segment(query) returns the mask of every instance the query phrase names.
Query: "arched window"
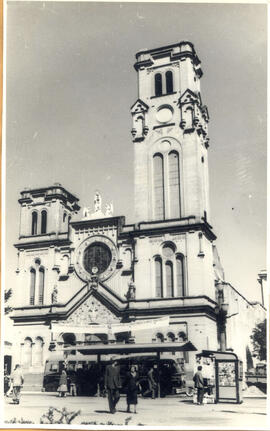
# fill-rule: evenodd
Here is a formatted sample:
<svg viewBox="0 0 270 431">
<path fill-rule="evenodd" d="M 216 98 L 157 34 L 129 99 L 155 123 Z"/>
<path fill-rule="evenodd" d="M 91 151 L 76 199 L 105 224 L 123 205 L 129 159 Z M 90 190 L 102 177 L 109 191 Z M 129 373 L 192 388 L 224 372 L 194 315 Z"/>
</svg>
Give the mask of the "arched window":
<svg viewBox="0 0 270 431">
<path fill-rule="evenodd" d="M 47 231 L 47 214 L 46 210 L 43 210 L 41 213 L 41 234 L 45 234 Z"/>
<path fill-rule="evenodd" d="M 36 276 L 36 272 L 34 268 L 31 268 L 30 273 L 30 305 L 34 305 L 35 299 L 35 290 Z"/>
<path fill-rule="evenodd" d="M 45 274 L 44 272 L 44 268 L 40 268 L 39 271 L 39 304 L 42 305 L 44 301 L 44 278 Z"/>
<path fill-rule="evenodd" d="M 33 366 L 39 367 L 37 366 L 42 366 L 43 362 L 43 340 L 41 337 L 37 337 L 33 346 L 32 358 Z"/>
<path fill-rule="evenodd" d="M 132 263 L 132 253 L 130 249 L 126 249 L 124 255 L 124 269 L 128 269 L 127 270 L 131 269 Z"/>
<path fill-rule="evenodd" d="M 67 214 L 64 212 L 63 215 L 63 223 L 65 223 Z"/>
<path fill-rule="evenodd" d="M 186 125 L 186 129 L 189 129 L 193 127 L 193 112 L 192 108 L 187 108 L 185 112 Z"/>
<path fill-rule="evenodd" d="M 32 366 L 32 342 L 31 338 L 27 337 L 28 338 L 25 338 L 24 342 L 22 345 L 22 366 L 25 368 L 30 368 L 28 367 Z"/>
<path fill-rule="evenodd" d="M 62 338 L 65 346 L 66 345 L 76 345 L 76 336 L 72 333 L 64 333 L 62 336 Z"/>
<path fill-rule="evenodd" d="M 142 116 L 140 116 L 136 119 L 136 123 L 137 135 L 139 137 L 143 136 L 143 121 L 144 121 Z"/>
<path fill-rule="evenodd" d="M 157 332 L 156 337 L 157 342 L 164 342 L 164 335 L 162 333 L 158 333 Z"/>
<path fill-rule="evenodd" d="M 67 276 L 68 275 L 69 267 L 69 259 L 68 255 L 64 255 L 62 259 L 61 266 L 61 275 Z"/>
<path fill-rule="evenodd" d="M 173 297 L 173 267 L 172 262 L 168 261 L 167 261 L 165 265 L 166 279 L 166 296 L 169 297 Z"/>
<path fill-rule="evenodd" d="M 179 332 L 178 336 L 179 342 L 183 342 L 187 341 L 187 336 L 185 332 L 181 331 L 182 332 Z"/>
<path fill-rule="evenodd" d="M 155 96 L 161 96 L 162 94 L 162 75 L 160 73 L 156 73 L 158 74 L 155 74 Z"/>
<path fill-rule="evenodd" d="M 161 258 L 157 257 L 155 259 L 155 279 L 156 293 L 156 297 L 163 297 L 163 293 L 162 276 L 162 262 Z"/>
<path fill-rule="evenodd" d="M 160 154 L 155 154 L 153 158 L 154 180 L 154 215 L 156 220 L 162 220 L 165 218 L 164 197 L 164 167 L 163 156 Z"/>
<path fill-rule="evenodd" d="M 38 215 L 36 211 L 35 210 L 32 214 L 32 221 L 31 234 L 33 235 L 37 235 L 37 225 Z"/>
<path fill-rule="evenodd" d="M 176 290 L 176 296 L 183 296 L 185 295 L 184 286 L 184 278 L 183 261 L 183 257 L 181 256 L 177 256 L 176 259 L 176 285 L 177 283 Z"/>
<path fill-rule="evenodd" d="M 170 218 L 180 218 L 180 183 L 179 160 L 179 155 L 175 150 L 169 153 L 168 161 L 169 159 L 169 191 L 170 213 Z"/>
<path fill-rule="evenodd" d="M 171 332 L 170 331 L 167 335 L 167 338 L 169 342 L 174 342 L 176 337 L 175 338 L 175 334 Z"/>
<path fill-rule="evenodd" d="M 172 71 L 167 71 L 165 75 L 166 77 L 166 91 L 167 95 L 168 93 L 172 93 L 173 91 L 173 75 Z"/>
</svg>

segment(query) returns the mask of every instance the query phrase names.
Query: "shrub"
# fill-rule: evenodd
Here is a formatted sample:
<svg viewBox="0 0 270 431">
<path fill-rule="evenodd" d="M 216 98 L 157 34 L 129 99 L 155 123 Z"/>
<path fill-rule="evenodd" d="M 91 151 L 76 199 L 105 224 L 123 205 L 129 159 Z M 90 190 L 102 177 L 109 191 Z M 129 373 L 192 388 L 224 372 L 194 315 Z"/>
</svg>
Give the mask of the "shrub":
<svg viewBox="0 0 270 431">
<path fill-rule="evenodd" d="M 80 414 L 80 410 L 78 411 L 73 412 L 69 412 L 66 408 L 62 408 L 62 410 L 60 410 L 54 407 L 50 407 L 48 411 L 44 414 L 41 416 L 40 421 L 41 424 L 69 424 Z"/>
</svg>

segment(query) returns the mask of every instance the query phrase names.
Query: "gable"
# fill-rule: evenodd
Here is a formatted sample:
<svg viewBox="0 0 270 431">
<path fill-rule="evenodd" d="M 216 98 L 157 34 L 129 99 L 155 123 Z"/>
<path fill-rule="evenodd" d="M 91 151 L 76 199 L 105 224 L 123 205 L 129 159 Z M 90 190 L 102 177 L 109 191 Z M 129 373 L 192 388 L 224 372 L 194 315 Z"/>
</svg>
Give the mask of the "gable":
<svg viewBox="0 0 270 431">
<path fill-rule="evenodd" d="M 188 89 L 187 89 L 181 97 L 180 96 L 179 102 L 180 104 L 193 103 L 199 103 L 200 101 L 199 97 L 192 91 Z"/>
<path fill-rule="evenodd" d="M 104 305 L 92 295 L 90 295 L 75 311 L 71 313 L 67 319 L 62 323 L 72 325 L 77 325 L 100 324 L 106 324 L 117 323 L 121 320 Z"/>
<path fill-rule="evenodd" d="M 131 109 L 131 113 L 134 114 L 134 113 L 147 112 L 149 108 L 150 107 L 146 104 L 140 99 L 139 99 L 132 105 Z"/>
</svg>

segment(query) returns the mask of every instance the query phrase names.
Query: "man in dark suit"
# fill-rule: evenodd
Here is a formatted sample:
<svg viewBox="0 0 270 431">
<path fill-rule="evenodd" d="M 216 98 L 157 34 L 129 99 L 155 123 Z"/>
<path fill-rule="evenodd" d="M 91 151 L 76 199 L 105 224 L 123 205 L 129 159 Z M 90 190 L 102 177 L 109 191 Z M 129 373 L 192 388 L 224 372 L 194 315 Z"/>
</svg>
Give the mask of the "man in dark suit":
<svg viewBox="0 0 270 431">
<path fill-rule="evenodd" d="M 197 404 L 202 405 L 203 405 L 204 387 L 204 382 L 202 374 L 202 366 L 198 366 L 197 371 L 194 376 L 193 379 L 195 386 L 196 389 L 197 387 Z"/>
<path fill-rule="evenodd" d="M 120 373 L 120 369 L 115 358 L 112 358 L 112 363 L 106 367 L 105 378 L 105 388 L 107 392 L 110 411 L 112 414 L 116 412 L 116 405 L 120 399 L 120 395 L 119 390 L 121 387 Z"/>
</svg>

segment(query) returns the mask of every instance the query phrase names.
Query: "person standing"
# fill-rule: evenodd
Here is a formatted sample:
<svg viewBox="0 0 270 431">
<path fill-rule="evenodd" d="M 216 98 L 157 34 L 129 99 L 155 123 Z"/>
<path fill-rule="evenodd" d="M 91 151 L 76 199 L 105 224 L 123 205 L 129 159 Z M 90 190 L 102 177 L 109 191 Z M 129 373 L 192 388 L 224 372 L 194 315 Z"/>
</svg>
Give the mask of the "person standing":
<svg viewBox="0 0 270 431">
<path fill-rule="evenodd" d="M 197 404 L 199 405 L 203 405 L 204 387 L 204 382 L 202 374 L 202 366 L 198 366 L 197 371 L 194 375 L 193 379 L 195 386 L 196 389 L 197 387 Z"/>
<path fill-rule="evenodd" d="M 144 397 L 149 393 L 151 392 L 151 395 L 152 399 L 155 399 L 156 395 L 157 387 L 158 386 L 157 383 L 156 379 L 157 377 L 156 366 L 151 366 L 147 374 L 148 384 L 148 388 L 143 394 Z M 155 367 L 155 373 L 154 371 L 154 367 Z"/>
<path fill-rule="evenodd" d="M 69 391 L 71 396 L 77 396 L 77 379 L 76 372 L 75 370 L 71 370 L 68 377 L 69 377 L 70 383 L 70 389 Z"/>
<path fill-rule="evenodd" d="M 61 397 L 65 397 L 67 392 L 68 392 L 67 381 L 67 374 L 65 370 L 66 369 L 63 369 L 61 375 L 60 375 L 58 391 L 58 396 Z"/>
<path fill-rule="evenodd" d="M 118 402 L 120 398 L 120 394 L 119 390 L 121 387 L 120 373 L 120 369 L 115 358 L 112 358 L 112 363 L 106 367 L 105 376 L 105 390 L 107 391 L 108 397 L 109 408 L 111 413 L 114 414 L 116 411 L 116 405 Z"/>
<path fill-rule="evenodd" d="M 11 375 L 11 380 L 13 388 L 13 400 L 14 404 L 19 404 L 20 402 L 20 397 L 21 389 L 23 385 L 24 381 L 24 378 L 19 364 L 16 364 L 15 368 L 12 374 Z"/>
<path fill-rule="evenodd" d="M 127 412 L 130 413 L 130 405 L 134 405 L 134 413 L 137 413 L 136 410 L 138 390 L 139 384 L 138 379 L 139 377 L 135 366 L 133 365 L 127 373 L 125 384 L 126 389 L 127 393 Z"/>
</svg>

